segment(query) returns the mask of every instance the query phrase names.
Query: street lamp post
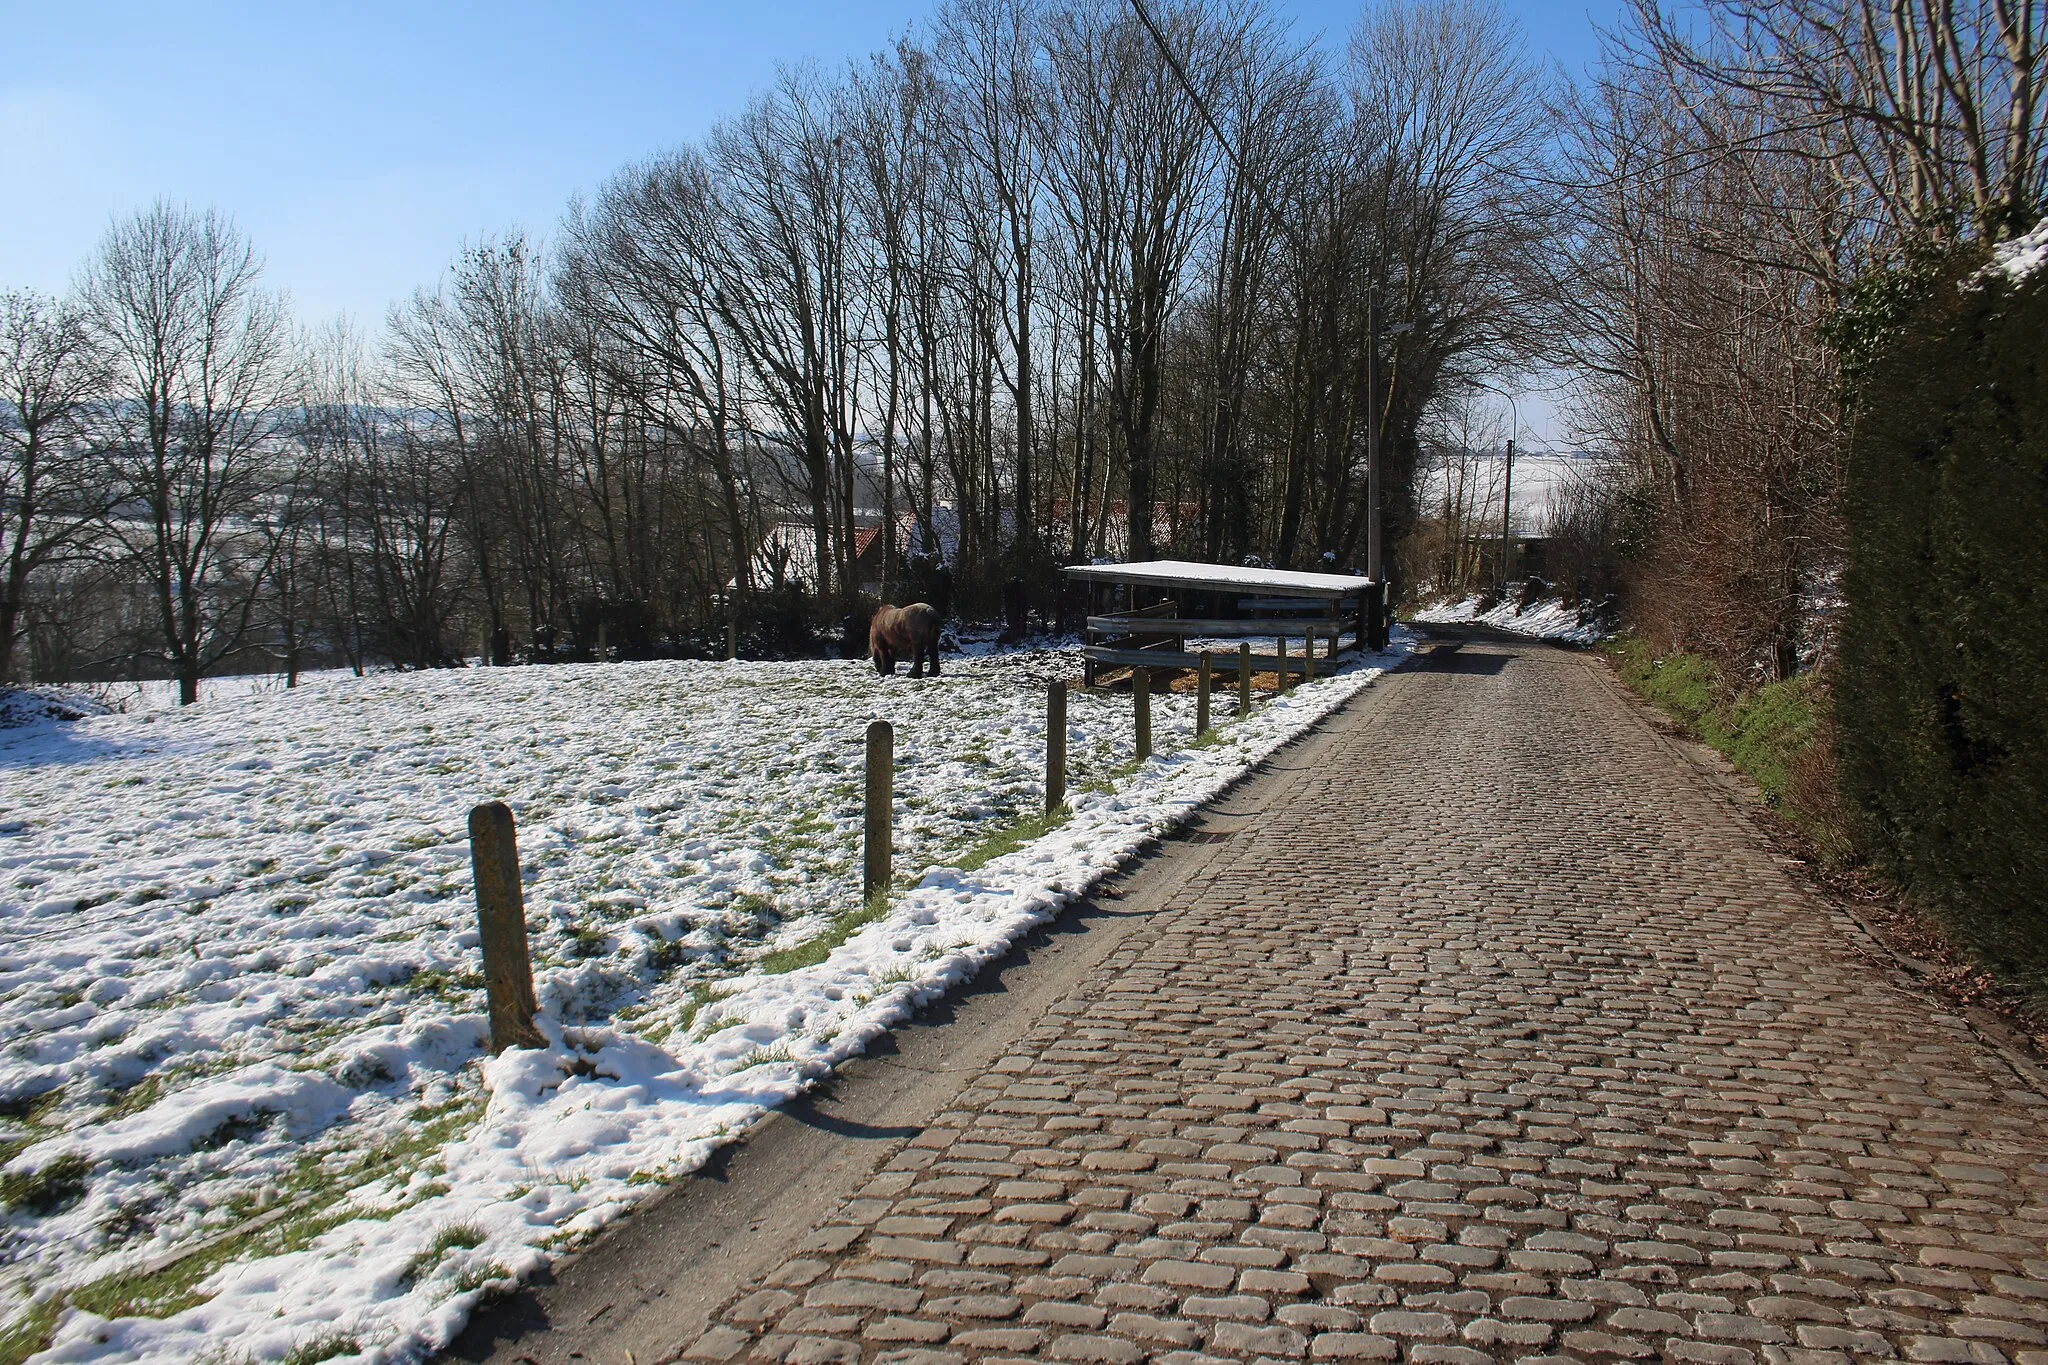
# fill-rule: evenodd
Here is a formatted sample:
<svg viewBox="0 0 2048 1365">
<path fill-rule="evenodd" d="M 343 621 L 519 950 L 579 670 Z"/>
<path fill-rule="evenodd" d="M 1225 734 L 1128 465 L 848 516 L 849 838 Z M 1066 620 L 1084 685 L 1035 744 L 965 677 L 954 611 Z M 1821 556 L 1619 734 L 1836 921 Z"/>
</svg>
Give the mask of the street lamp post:
<svg viewBox="0 0 2048 1365">
<path fill-rule="evenodd" d="M 1507 579 L 1516 565 L 1516 439 L 1511 433 L 1507 438 L 1507 463 L 1501 467 L 1501 591 L 1507 590 Z M 1502 389 L 1495 389 L 1507 402 L 1507 411 L 1513 412 L 1513 430 L 1522 431 L 1522 405 L 1516 402 L 1516 396 Z"/>
<path fill-rule="evenodd" d="M 1503 590 L 1508 582 L 1511 565 L 1512 488 L 1512 471 L 1514 452 L 1514 434 L 1519 432 L 1519 406 L 1513 394 L 1480 382 L 1478 386 L 1506 399 L 1510 403 L 1512 418 L 1511 434 L 1506 443 L 1503 495 L 1503 539 L 1499 565 L 1499 585 Z"/>
</svg>

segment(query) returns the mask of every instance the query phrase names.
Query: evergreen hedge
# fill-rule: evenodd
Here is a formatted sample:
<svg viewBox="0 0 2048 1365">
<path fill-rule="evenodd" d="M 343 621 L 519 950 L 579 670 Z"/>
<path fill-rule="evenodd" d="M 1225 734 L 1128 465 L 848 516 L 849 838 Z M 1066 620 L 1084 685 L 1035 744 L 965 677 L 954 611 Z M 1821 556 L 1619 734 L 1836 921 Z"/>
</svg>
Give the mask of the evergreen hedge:
<svg viewBox="0 0 2048 1365">
<path fill-rule="evenodd" d="M 1947 918 L 1981 949 L 2019 971 L 2048 971 L 2048 270 L 2016 285 L 1995 273 L 1979 279 L 1980 260 L 1934 273 L 1913 309 L 1861 378 L 1845 488 L 1848 540 L 1835 719 L 1842 792 L 1864 850 L 1917 901 Z"/>
</svg>

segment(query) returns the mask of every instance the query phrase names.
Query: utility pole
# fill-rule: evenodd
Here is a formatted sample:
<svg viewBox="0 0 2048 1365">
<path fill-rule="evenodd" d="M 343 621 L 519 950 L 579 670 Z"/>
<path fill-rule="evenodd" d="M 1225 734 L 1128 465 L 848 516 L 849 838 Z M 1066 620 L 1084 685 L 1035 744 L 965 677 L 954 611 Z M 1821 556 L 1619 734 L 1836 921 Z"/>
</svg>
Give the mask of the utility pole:
<svg viewBox="0 0 2048 1365">
<path fill-rule="evenodd" d="M 1369 289 L 1367 302 L 1368 326 L 1367 385 L 1369 407 L 1367 438 L 1368 464 L 1368 559 L 1367 573 L 1372 582 L 1384 584 L 1382 521 L 1382 474 L 1379 444 L 1380 406 L 1377 372 L 1378 328 L 1376 289 Z"/>
<path fill-rule="evenodd" d="M 1378 390 L 1378 348 L 1381 336 L 1377 305 L 1377 287 L 1368 288 L 1367 310 L 1368 336 L 1367 368 L 1368 414 L 1367 444 L 1368 462 L 1367 574 L 1371 581 L 1385 585 L 1382 519 L 1382 470 L 1380 428 L 1384 407 Z M 1387 336 L 1398 336 L 1413 330 L 1414 323 L 1406 321 L 1384 329 Z M 1392 610 L 1389 599 L 1385 609 Z"/>
<path fill-rule="evenodd" d="M 1512 563 L 1512 542 L 1511 537 L 1512 515 L 1512 469 L 1514 453 L 1514 442 L 1512 436 L 1507 440 L 1504 478 L 1503 540 L 1501 556 L 1501 585 L 1504 589 L 1511 577 Z"/>
</svg>

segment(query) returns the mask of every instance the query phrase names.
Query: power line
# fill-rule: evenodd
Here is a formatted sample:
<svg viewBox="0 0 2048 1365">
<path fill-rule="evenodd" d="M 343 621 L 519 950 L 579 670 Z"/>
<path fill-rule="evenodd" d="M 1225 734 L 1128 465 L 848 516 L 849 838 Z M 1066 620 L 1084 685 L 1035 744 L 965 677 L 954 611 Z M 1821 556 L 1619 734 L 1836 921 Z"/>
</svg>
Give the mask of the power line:
<svg viewBox="0 0 2048 1365">
<path fill-rule="evenodd" d="M 1177 55 L 1147 10 L 1143 0 L 1130 0 L 1132 8 L 1178 81 L 1194 104 L 1243 183 L 1249 187 L 1259 202 L 1260 207 L 1279 224 L 1286 225 L 1288 220 L 1275 210 L 1262 182 L 1252 176 L 1216 120 L 1203 96 L 1192 81 Z"/>
<path fill-rule="evenodd" d="M 1566 180 L 1546 176 L 1522 167 L 1505 167 L 1488 161 L 1488 169 L 1554 188 L 1583 191 L 1609 188 L 1646 176 L 1695 156 L 1707 163 L 1754 145 L 1796 133 L 1817 132 L 1843 120 L 1838 116 L 1785 128 L 1777 128 L 1735 139 L 1720 147 L 1689 149 L 1664 156 L 1636 169 L 1590 180 Z M 1231 164 L 1259 200 L 1261 208 L 1278 221 L 1287 222 L 1274 208 L 1263 183 L 1251 175 L 1142 0 L 1130 0 L 1131 6 L 1185 92 L 1190 97 Z"/>
</svg>

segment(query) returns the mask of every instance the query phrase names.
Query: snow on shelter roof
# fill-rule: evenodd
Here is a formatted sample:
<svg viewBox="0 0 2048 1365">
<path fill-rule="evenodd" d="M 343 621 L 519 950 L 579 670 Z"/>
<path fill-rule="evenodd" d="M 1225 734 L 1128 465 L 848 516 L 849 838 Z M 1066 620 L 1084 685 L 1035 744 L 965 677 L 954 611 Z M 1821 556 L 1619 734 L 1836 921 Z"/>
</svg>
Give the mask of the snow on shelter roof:
<svg viewBox="0 0 2048 1365">
<path fill-rule="evenodd" d="M 1209 590 L 1253 590 L 1279 596 L 1334 599 L 1363 592 L 1371 581 L 1365 577 L 1172 560 L 1159 560 L 1125 564 L 1093 564 L 1068 566 L 1064 571 L 1071 578 L 1094 581 Z"/>
</svg>

